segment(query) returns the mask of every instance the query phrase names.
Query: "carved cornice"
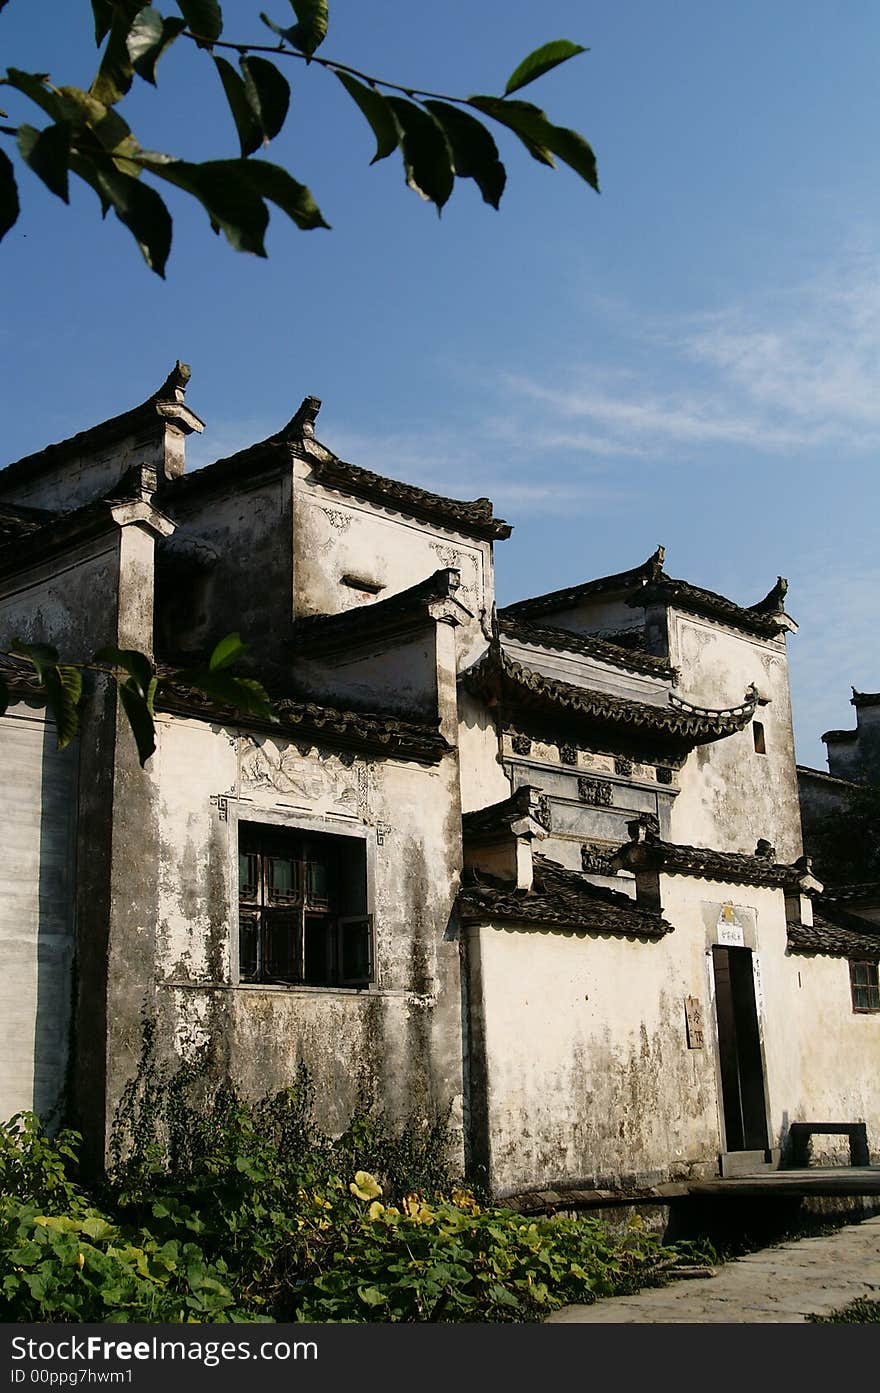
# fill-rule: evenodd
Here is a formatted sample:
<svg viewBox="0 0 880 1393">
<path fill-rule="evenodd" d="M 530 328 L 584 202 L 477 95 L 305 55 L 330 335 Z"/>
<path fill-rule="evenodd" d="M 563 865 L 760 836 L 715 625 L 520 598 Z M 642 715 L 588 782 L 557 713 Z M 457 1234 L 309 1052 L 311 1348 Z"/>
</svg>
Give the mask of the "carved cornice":
<svg viewBox="0 0 880 1393">
<path fill-rule="evenodd" d="M 534 712 L 546 724 L 551 718 L 559 723 L 547 737 L 551 743 L 566 742 L 619 755 L 637 751 L 642 761 L 670 766 L 680 763 L 691 748 L 726 737 L 744 728 L 754 714 L 758 699 L 753 689 L 737 707 L 718 710 L 694 707 L 678 697 L 665 706 L 639 702 L 550 678 L 512 659 L 496 640 L 478 662 L 460 677 L 463 684 L 500 710 L 502 729 L 514 729 L 527 736 L 535 733 L 529 727 Z"/>
</svg>

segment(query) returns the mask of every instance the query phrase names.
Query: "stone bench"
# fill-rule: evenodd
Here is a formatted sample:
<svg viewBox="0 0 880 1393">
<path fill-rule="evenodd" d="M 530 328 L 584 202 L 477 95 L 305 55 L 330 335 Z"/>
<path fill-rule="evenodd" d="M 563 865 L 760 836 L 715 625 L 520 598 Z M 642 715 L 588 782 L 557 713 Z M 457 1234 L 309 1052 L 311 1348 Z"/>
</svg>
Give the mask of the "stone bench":
<svg viewBox="0 0 880 1393">
<path fill-rule="evenodd" d="M 845 1135 L 849 1138 L 850 1162 L 852 1166 L 864 1167 L 870 1165 L 866 1126 L 866 1122 L 843 1123 L 833 1122 L 793 1122 L 789 1128 L 790 1154 L 788 1164 L 792 1167 L 805 1167 L 809 1166 L 810 1142 L 811 1136 L 815 1134 L 830 1134 Z"/>
</svg>

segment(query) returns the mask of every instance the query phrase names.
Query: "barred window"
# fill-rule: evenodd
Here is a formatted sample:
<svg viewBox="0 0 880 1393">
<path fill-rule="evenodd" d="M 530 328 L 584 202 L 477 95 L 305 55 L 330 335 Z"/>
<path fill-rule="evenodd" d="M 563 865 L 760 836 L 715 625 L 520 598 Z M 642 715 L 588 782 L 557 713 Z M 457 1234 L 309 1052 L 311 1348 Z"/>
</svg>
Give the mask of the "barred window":
<svg viewBox="0 0 880 1393">
<path fill-rule="evenodd" d="M 851 960 L 849 964 L 851 984 L 853 1010 L 859 1012 L 880 1011 L 880 981 L 878 981 L 878 963 L 874 961 L 857 961 Z"/>
<path fill-rule="evenodd" d="M 239 834 L 239 977 L 242 982 L 365 987 L 373 979 L 372 918 L 366 912 L 366 861 L 364 840 L 241 822 Z"/>
</svg>

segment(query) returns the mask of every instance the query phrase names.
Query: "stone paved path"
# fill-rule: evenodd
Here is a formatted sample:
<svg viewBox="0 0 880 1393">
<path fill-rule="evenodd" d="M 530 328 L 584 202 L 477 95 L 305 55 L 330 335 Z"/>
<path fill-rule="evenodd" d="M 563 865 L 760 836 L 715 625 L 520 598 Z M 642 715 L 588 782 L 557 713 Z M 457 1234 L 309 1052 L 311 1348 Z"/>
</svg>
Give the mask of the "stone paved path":
<svg viewBox="0 0 880 1393">
<path fill-rule="evenodd" d="M 575 1305 L 562 1308 L 547 1319 L 555 1323 L 798 1323 L 811 1314 L 827 1314 L 858 1298 L 867 1297 L 880 1301 L 880 1217 L 874 1217 L 826 1236 L 804 1238 L 751 1254 L 718 1268 L 716 1277 L 682 1280 L 630 1296 L 604 1299 L 591 1306 Z"/>
</svg>

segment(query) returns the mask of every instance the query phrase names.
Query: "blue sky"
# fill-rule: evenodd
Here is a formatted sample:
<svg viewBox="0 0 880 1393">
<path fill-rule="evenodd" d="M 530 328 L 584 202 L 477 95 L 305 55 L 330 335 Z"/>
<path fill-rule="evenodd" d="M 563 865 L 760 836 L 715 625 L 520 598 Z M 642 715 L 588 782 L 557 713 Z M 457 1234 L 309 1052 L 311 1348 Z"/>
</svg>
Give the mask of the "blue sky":
<svg viewBox="0 0 880 1393">
<path fill-rule="evenodd" d="M 518 60 L 544 40 L 567 36 L 591 49 L 521 94 L 590 138 L 598 156 L 601 197 L 566 170 L 547 171 L 498 131 L 510 183 L 496 214 L 467 183 L 458 188 L 441 219 L 405 187 L 396 156 L 371 169 L 372 136 L 335 78 L 289 62 L 295 97 L 285 130 L 268 153 L 311 187 L 333 231 L 302 233 L 273 214 L 266 261 L 238 255 L 210 233 L 202 212 L 174 199 L 175 239 L 165 283 L 146 270 L 128 233 L 111 217 L 102 225 L 93 193 L 82 187 L 66 209 L 25 169 L 18 176 L 25 212 L 0 249 L 3 289 L 0 354 L 5 459 L 12 460 L 146 397 L 178 357 L 193 364 L 189 401 L 209 425 L 190 458 L 200 464 L 277 430 L 308 392 L 324 398 L 318 434 L 343 457 L 459 497 L 489 494 L 516 531 L 496 552 L 501 603 L 636 564 L 663 541 L 669 571 L 750 604 L 782 573 L 790 579 L 789 610 L 802 627 L 789 646 L 799 759 L 822 766 L 821 730 L 853 724 L 848 687 L 880 688 L 876 614 L 880 575 L 876 466 L 880 429 L 880 195 L 877 176 L 879 8 L 869 0 L 751 2 L 545 0 L 447 0 L 429 7 L 398 0 L 331 0 L 331 32 L 322 52 L 384 77 L 450 93 L 499 92 Z M 237 154 L 237 141 L 209 64 L 178 44 L 162 62 L 158 94 L 139 83 L 128 116 L 142 143 L 197 159 Z M 86 84 L 95 63 L 88 0 L 10 0 L 0 19 L 3 64 L 52 73 L 54 81 Z M 226 0 L 226 37 L 263 40 L 258 0 Z M 6 90 L 11 117 L 35 120 L 26 103 Z M 287 23 L 288 0 L 265 0 L 271 15 Z"/>
</svg>

